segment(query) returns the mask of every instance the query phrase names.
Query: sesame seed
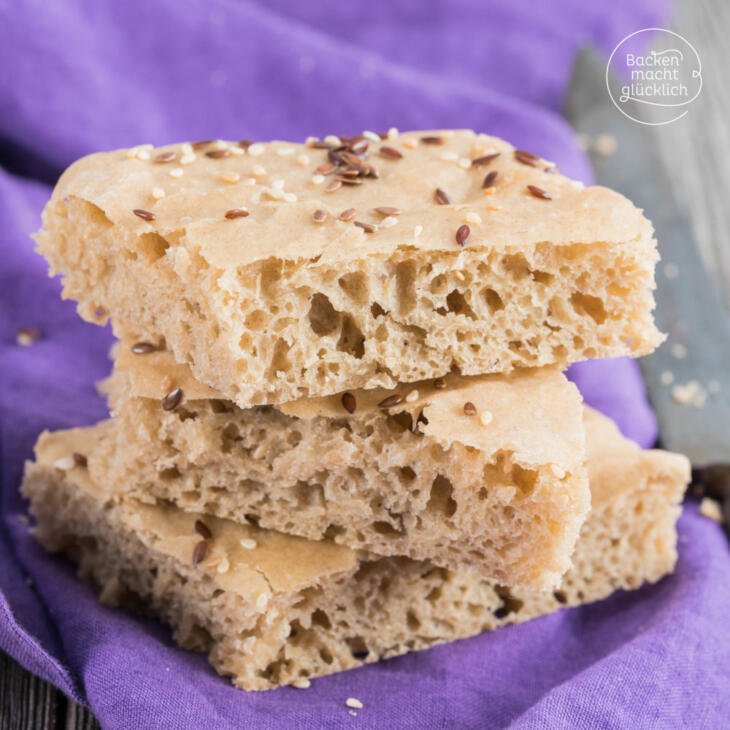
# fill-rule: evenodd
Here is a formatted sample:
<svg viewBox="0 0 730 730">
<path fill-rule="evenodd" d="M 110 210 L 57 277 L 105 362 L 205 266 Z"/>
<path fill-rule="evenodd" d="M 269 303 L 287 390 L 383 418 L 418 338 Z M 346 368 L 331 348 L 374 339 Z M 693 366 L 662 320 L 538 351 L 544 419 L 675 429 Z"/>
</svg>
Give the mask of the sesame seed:
<svg viewBox="0 0 730 730">
<path fill-rule="evenodd" d="M 292 682 L 292 687 L 299 689 L 308 689 L 311 685 L 311 681 L 305 677 L 301 677 L 303 678 L 298 678 Z"/>
<path fill-rule="evenodd" d="M 192 562 L 196 565 L 202 562 L 205 558 L 207 554 L 208 550 L 208 542 L 205 540 L 200 540 L 195 546 L 193 550 L 192 557 Z"/>
<path fill-rule="evenodd" d="M 147 210 L 141 209 L 133 209 L 133 214 L 142 219 L 149 222 L 155 220 L 155 215 Z"/>
<path fill-rule="evenodd" d="M 265 153 L 265 146 L 259 143 L 255 143 L 248 146 L 247 151 L 250 156 L 259 156 Z"/>
<path fill-rule="evenodd" d="M 388 396 L 381 401 L 377 404 L 379 408 L 386 409 L 398 405 L 403 402 L 403 397 L 399 394 L 393 394 Z"/>
<path fill-rule="evenodd" d="M 415 149 L 418 144 L 417 140 L 413 138 L 406 137 L 401 140 L 402 145 L 409 149 Z"/>
<path fill-rule="evenodd" d="M 75 465 L 74 459 L 70 456 L 60 458 L 54 462 L 53 466 L 57 469 L 64 471 L 67 471 L 73 468 Z"/>
<path fill-rule="evenodd" d="M 183 165 L 188 165 L 192 163 L 197 159 L 195 154 L 183 154 L 180 159 L 180 163 Z"/>
<path fill-rule="evenodd" d="M 88 465 L 88 460 L 85 455 L 78 452 L 74 452 L 72 456 L 75 465 L 81 468 L 86 468 Z"/>
<path fill-rule="evenodd" d="M 721 524 L 724 521 L 722 511 L 719 503 L 715 500 L 705 496 L 701 501 L 699 507 L 700 513 L 705 517 Z"/>
<path fill-rule="evenodd" d="M 133 354 L 140 355 L 148 354 L 154 352 L 158 350 L 158 346 L 152 343 L 148 342 L 141 341 L 136 343 L 132 345 L 131 350 Z"/>
<path fill-rule="evenodd" d="M 153 187 L 151 193 L 152 197 L 156 199 L 161 199 L 165 197 L 165 190 L 159 187 Z"/>
<path fill-rule="evenodd" d="M 486 154 L 471 160 L 471 166 L 477 167 L 478 166 L 483 166 L 489 164 L 493 161 L 500 156 L 501 153 L 493 153 L 491 154 Z"/>
<path fill-rule="evenodd" d="M 420 138 L 420 143 L 427 145 L 443 145 L 443 139 L 438 136 L 425 136 Z"/>
<path fill-rule="evenodd" d="M 305 144 L 310 146 L 320 141 L 318 137 L 312 136 L 308 136 L 305 141 Z"/>
<path fill-rule="evenodd" d="M 463 406 L 463 411 L 465 415 L 469 416 L 473 416 L 477 414 L 477 409 L 474 403 L 470 401 L 466 401 Z"/>
<path fill-rule="evenodd" d="M 195 150 L 203 148 L 213 144 L 215 140 L 208 139 L 206 140 L 202 140 L 196 141 L 192 143 L 184 143 L 182 146 L 184 152 L 190 152 L 195 149 Z"/>
<path fill-rule="evenodd" d="M 400 215 L 402 211 L 398 207 L 384 206 L 374 208 L 374 211 L 384 216 L 396 216 Z"/>
<path fill-rule="evenodd" d="M 464 282 L 462 281 L 466 281 L 466 277 L 464 273 L 461 271 L 455 271 L 454 273 L 454 277 L 459 281 Z"/>
<path fill-rule="evenodd" d="M 342 211 L 338 216 L 339 220 L 346 222 L 351 221 L 355 217 L 356 213 L 356 208 L 349 208 Z"/>
<path fill-rule="evenodd" d="M 460 246 L 464 246 L 469 238 L 471 231 L 469 226 L 463 223 L 457 230 L 455 237 L 456 242 Z"/>
<path fill-rule="evenodd" d="M 248 217 L 250 214 L 248 210 L 244 208 L 240 208 L 236 209 L 231 209 L 227 211 L 224 216 L 226 219 L 231 220 Z"/>
<path fill-rule="evenodd" d="M 277 179 L 272 182 L 271 187 L 276 190 L 283 191 L 283 190 L 285 186 L 285 181 L 282 179 Z"/>
<path fill-rule="evenodd" d="M 465 217 L 466 222 L 471 224 L 478 225 L 482 223 L 482 219 L 477 213 L 472 211 L 468 213 Z"/>
<path fill-rule="evenodd" d="M 216 570 L 218 574 L 225 574 L 230 568 L 230 564 L 228 559 L 226 555 L 221 556 L 221 557 Z"/>
<path fill-rule="evenodd" d="M 441 205 L 448 205 L 452 203 L 449 197 L 441 188 L 437 188 L 434 193 L 434 197 L 436 202 Z"/>
<path fill-rule="evenodd" d="M 267 171 L 265 167 L 259 164 L 252 166 L 252 174 L 257 177 L 263 176 L 267 174 Z"/>
<path fill-rule="evenodd" d="M 221 181 L 228 184 L 233 184 L 239 182 L 240 178 L 240 174 L 236 172 L 225 172 L 220 175 Z"/>
<path fill-rule="evenodd" d="M 483 189 L 488 189 L 493 188 L 498 177 L 498 171 L 494 170 L 486 174 L 482 186 Z"/>
<path fill-rule="evenodd" d="M 493 418 L 493 414 L 489 411 L 486 410 L 481 412 L 480 417 L 480 421 L 483 426 L 487 426 L 492 422 Z"/>
<path fill-rule="evenodd" d="M 423 226 L 421 225 L 416 225 L 414 228 L 414 237 L 417 238 L 420 236 L 423 231 Z"/>
<path fill-rule="evenodd" d="M 440 158 L 445 161 L 455 161 L 459 159 L 458 155 L 456 152 L 449 150 L 440 153 Z"/>
<path fill-rule="evenodd" d="M 161 404 L 164 411 L 172 411 L 176 409 L 183 399 L 183 391 L 178 387 L 172 390 L 162 399 Z"/>
<path fill-rule="evenodd" d="M 40 333 L 37 328 L 29 327 L 18 328 L 16 332 L 16 342 L 19 346 L 28 347 L 35 343 L 40 337 Z"/>
<path fill-rule="evenodd" d="M 395 139 L 399 137 L 399 130 L 395 127 L 390 127 L 386 133 L 386 137 L 389 139 Z"/>
<path fill-rule="evenodd" d="M 533 185 L 527 185 L 527 189 L 534 197 L 546 200 L 552 200 L 552 195 L 551 195 L 540 187 Z"/>
<path fill-rule="evenodd" d="M 316 209 L 312 215 L 313 221 L 319 224 L 324 223 L 329 217 L 326 211 L 320 209 Z"/>
<path fill-rule="evenodd" d="M 347 698 L 345 703 L 347 707 L 354 709 L 363 709 L 364 705 L 359 699 L 351 697 Z"/>
<path fill-rule="evenodd" d="M 385 228 L 389 228 L 395 226 L 398 222 L 398 218 L 394 216 L 389 216 L 381 220 L 380 227 Z"/>
<path fill-rule="evenodd" d="M 176 167 L 169 171 L 170 176 L 174 178 L 178 178 L 182 176 L 184 172 L 182 168 L 178 167 Z"/>
<path fill-rule="evenodd" d="M 249 550 L 254 549 L 258 546 L 255 540 L 249 538 L 245 538 L 240 540 L 240 546 L 245 549 Z"/>
<path fill-rule="evenodd" d="M 321 174 L 316 174 L 312 176 L 311 180 L 312 184 L 317 185 L 318 185 L 324 182 L 325 178 L 325 176 Z"/>
<path fill-rule="evenodd" d="M 387 146 L 382 146 L 379 150 L 379 155 L 385 159 L 396 160 L 400 159 L 403 157 L 402 153 L 395 149 L 391 147 Z"/>
<path fill-rule="evenodd" d="M 342 181 L 338 179 L 332 181 L 325 187 L 324 192 L 327 193 L 331 193 L 336 191 L 342 187 Z"/>
<path fill-rule="evenodd" d="M 194 524 L 194 528 L 195 532 L 205 539 L 209 539 L 212 538 L 212 533 L 208 526 L 201 520 L 197 519 Z"/>
<path fill-rule="evenodd" d="M 335 135 L 326 135 L 323 141 L 328 145 L 335 147 L 339 147 L 343 145 L 339 137 Z"/>
<path fill-rule="evenodd" d="M 439 390 L 445 389 L 447 385 L 446 380 L 442 377 L 435 379 L 433 383 L 434 387 L 435 388 Z"/>
<path fill-rule="evenodd" d="M 498 211 L 502 210 L 502 206 L 497 204 L 491 203 L 490 203 L 485 206 L 485 210 L 492 211 Z"/>
<path fill-rule="evenodd" d="M 230 154 L 236 156 L 243 156 L 245 153 L 245 148 L 237 147 L 230 147 L 229 150 Z"/>
<path fill-rule="evenodd" d="M 536 155 L 532 153 L 525 150 L 516 149 L 514 152 L 514 158 L 519 162 L 526 165 L 533 167 L 537 167 L 537 163 L 539 162 L 540 158 Z"/>
<path fill-rule="evenodd" d="M 175 159 L 177 153 L 173 150 L 169 150 L 156 155 L 153 159 L 154 163 L 162 164 L 170 162 Z"/>
<path fill-rule="evenodd" d="M 471 160 L 468 158 L 461 158 L 458 163 L 461 168 L 464 169 L 469 169 L 471 166 Z"/>
<path fill-rule="evenodd" d="M 415 402 L 418 398 L 419 397 L 419 393 L 417 389 L 414 389 L 409 392 L 405 399 L 406 402 L 411 403 Z"/>
<path fill-rule="evenodd" d="M 301 154 L 297 156 L 296 161 L 299 166 L 303 167 L 307 167 L 310 163 L 310 159 L 308 155 L 304 154 Z"/>
<path fill-rule="evenodd" d="M 257 610 L 262 611 L 266 608 L 268 601 L 268 597 L 264 592 L 257 597 L 255 604 Z"/>
<path fill-rule="evenodd" d="M 362 229 L 366 233 L 372 233 L 377 230 L 375 225 L 365 222 L 358 221 L 354 221 L 354 225 Z"/>
<path fill-rule="evenodd" d="M 363 137 L 364 137 L 371 142 L 380 142 L 380 136 L 377 134 L 369 130 L 365 130 L 363 133 Z"/>
<path fill-rule="evenodd" d="M 349 392 L 344 392 L 341 398 L 341 402 L 343 407 L 348 413 L 353 414 L 356 409 L 356 399 L 354 395 Z"/>
<path fill-rule="evenodd" d="M 150 160 L 151 156 L 149 152 L 149 151 L 142 149 L 143 150 L 139 150 L 136 154 L 137 159 L 144 161 Z"/>
</svg>

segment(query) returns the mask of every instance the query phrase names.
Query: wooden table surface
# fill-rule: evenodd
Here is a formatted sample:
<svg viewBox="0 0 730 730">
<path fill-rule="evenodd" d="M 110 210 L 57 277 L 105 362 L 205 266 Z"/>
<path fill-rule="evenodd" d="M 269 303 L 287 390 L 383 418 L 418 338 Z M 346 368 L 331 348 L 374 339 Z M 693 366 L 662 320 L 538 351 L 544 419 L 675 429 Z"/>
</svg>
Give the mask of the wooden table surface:
<svg viewBox="0 0 730 730">
<path fill-rule="evenodd" d="M 730 4 L 723 0 L 685 0 L 679 4 L 672 27 L 687 38 L 697 49 L 702 61 L 704 89 L 687 116 L 673 124 L 654 128 L 679 199 L 684 201 L 691 215 L 701 249 L 711 275 L 726 304 L 730 305 L 730 206 L 727 199 L 730 188 L 730 165 L 724 164 L 730 147 L 730 89 L 723 75 L 730 59 L 725 36 L 730 30 Z M 23 669 L 0 651 L 0 730 L 44 730 L 48 728 L 75 730 L 98 728 L 99 724 L 88 710 L 77 705 L 52 687 Z"/>
</svg>

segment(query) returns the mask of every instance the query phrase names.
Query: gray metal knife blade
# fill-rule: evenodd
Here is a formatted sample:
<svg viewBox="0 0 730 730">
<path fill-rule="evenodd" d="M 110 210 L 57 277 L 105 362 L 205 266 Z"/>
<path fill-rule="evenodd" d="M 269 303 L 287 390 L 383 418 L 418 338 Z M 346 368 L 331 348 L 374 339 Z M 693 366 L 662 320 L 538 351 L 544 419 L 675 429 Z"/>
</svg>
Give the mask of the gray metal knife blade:
<svg viewBox="0 0 730 730">
<path fill-rule="evenodd" d="M 686 454 L 696 468 L 715 466 L 714 472 L 730 475 L 730 470 L 716 467 L 730 464 L 730 319 L 706 273 L 689 219 L 675 195 L 652 134 L 656 130 L 626 118 L 613 106 L 606 89 L 604 61 L 595 52 L 582 52 L 576 65 L 566 107 L 566 116 L 576 131 L 589 134 L 608 133 L 617 140 L 616 154 L 593 159 L 597 183 L 620 191 L 640 207 L 654 224 L 662 261 L 657 270 L 657 325 L 669 338 L 655 353 L 638 361 L 659 420 L 661 444 L 666 448 Z M 697 389 L 693 381 L 707 394 L 703 406 L 677 402 Z"/>
</svg>

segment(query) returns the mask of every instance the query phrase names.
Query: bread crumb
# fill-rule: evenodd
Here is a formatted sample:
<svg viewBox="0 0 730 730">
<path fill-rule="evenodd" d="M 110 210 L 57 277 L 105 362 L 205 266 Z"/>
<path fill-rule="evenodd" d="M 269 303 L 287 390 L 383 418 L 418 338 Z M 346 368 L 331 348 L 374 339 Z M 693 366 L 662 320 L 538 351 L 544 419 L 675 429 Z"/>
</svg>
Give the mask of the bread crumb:
<svg viewBox="0 0 730 730">
<path fill-rule="evenodd" d="M 720 504 L 715 500 L 705 496 L 700 502 L 699 511 L 705 517 L 721 524 L 724 520 Z"/>
<path fill-rule="evenodd" d="M 674 380 L 674 376 L 672 372 L 668 370 L 661 373 L 660 377 L 660 381 L 663 385 L 668 386 L 672 384 Z"/>
<path fill-rule="evenodd" d="M 16 335 L 16 342 L 19 346 L 28 347 L 35 343 L 40 338 L 40 333 L 38 329 L 34 328 L 25 327 L 17 330 Z"/>
<path fill-rule="evenodd" d="M 612 134 L 602 133 L 597 135 L 592 146 L 594 151 L 600 156 L 605 157 L 613 156 L 617 150 L 617 140 Z"/>
<path fill-rule="evenodd" d="M 674 400 L 681 405 L 692 405 L 698 408 L 702 408 L 705 404 L 707 396 L 707 392 L 697 380 L 691 380 L 684 384 L 676 384 L 672 390 L 672 395 Z"/>
<path fill-rule="evenodd" d="M 688 352 L 686 346 L 680 343 L 675 343 L 671 348 L 671 352 L 672 356 L 678 359 L 683 359 L 687 356 Z"/>
<path fill-rule="evenodd" d="M 669 280 L 673 280 L 677 278 L 679 274 L 679 269 L 677 265 L 672 263 L 667 263 L 664 267 L 664 271 L 665 277 Z"/>
</svg>

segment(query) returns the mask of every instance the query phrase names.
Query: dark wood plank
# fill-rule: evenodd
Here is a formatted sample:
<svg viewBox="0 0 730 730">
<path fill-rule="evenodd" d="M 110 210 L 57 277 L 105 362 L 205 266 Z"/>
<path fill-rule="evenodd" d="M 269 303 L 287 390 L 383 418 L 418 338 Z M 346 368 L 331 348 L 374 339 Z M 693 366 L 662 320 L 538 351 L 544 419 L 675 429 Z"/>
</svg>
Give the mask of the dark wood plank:
<svg viewBox="0 0 730 730">
<path fill-rule="evenodd" d="M 4 653 L 0 651 L 0 729 L 5 730 L 96 730 L 100 727 L 91 712 L 71 701 L 53 687 L 25 670 L 12 659 Z"/>
</svg>

